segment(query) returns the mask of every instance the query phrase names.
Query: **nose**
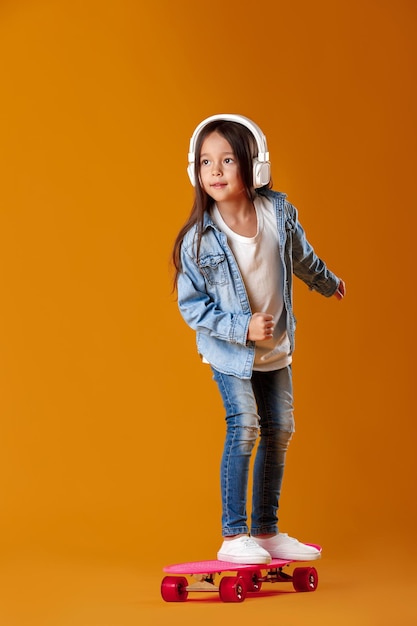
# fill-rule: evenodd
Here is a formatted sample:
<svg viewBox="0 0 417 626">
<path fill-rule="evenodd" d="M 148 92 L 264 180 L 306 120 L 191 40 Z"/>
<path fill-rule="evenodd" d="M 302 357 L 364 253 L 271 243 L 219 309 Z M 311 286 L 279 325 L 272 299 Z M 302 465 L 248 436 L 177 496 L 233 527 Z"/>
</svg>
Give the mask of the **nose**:
<svg viewBox="0 0 417 626">
<path fill-rule="evenodd" d="M 220 176 L 221 174 L 221 168 L 219 163 L 213 162 L 212 166 L 211 171 L 212 176 Z"/>
</svg>

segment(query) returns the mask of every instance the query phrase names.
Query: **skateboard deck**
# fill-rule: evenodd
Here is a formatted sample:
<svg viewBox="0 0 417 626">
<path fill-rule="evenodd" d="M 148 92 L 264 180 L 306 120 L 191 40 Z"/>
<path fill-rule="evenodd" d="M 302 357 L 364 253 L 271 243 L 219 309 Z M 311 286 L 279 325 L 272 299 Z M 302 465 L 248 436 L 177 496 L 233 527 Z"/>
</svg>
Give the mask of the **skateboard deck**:
<svg viewBox="0 0 417 626">
<path fill-rule="evenodd" d="M 263 583 L 292 582 L 295 591 L 308 592 L 315 591 L 318 584 L 318 574 L 316 569 L 311 566 L 296 567 L 291 574 L 284 572 L 283 568 L 300 561 L 280 559 L 273 559 L 269 564 L 239 564 L 216 560 L 196 561 L 164 566 L 163 571 L 168 575 L 163 578 L 161 585 L 161 596 L 167 602 L 183 602 L 187 600 L 189 592 L 218 592 L 221 600 L 225 602 L 242 602 L 248 593 L 260 591 Z M 215 575 L 220 576 L 224 573 L 228 574 L 221 577 L 219 585 L 215 585 Z M 185 575 L 192 575 L 196 581 L 190 585 Z M 315 544 L 310 544 L 317 548 L 321 551 L 321 547 Z"/>
</svg>

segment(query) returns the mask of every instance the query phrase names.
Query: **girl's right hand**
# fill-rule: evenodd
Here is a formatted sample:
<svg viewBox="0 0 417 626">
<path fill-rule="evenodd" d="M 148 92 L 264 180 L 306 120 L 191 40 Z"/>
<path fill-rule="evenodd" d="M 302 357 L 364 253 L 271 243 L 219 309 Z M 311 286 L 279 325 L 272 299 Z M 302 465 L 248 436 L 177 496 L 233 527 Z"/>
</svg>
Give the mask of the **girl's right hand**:
<svg viewBox="0 0 417 626">
<path fill-rule="evenodd" d="M 272 315 L 265 313 L 254 313 L 250 321 L 248 331 L 248 340 L 253 341 L 260 341 L 270 339 L 273 337 L 274 326 L 273 317 Z"/>
<path fill-rule="evenodd" d="M 339 283 L 338 287 L 334 295 L 338 300 L 342 300 L 346 294 L 346 288 L 345 284 L 343 280 L 340 280 Z"/>
</svg>

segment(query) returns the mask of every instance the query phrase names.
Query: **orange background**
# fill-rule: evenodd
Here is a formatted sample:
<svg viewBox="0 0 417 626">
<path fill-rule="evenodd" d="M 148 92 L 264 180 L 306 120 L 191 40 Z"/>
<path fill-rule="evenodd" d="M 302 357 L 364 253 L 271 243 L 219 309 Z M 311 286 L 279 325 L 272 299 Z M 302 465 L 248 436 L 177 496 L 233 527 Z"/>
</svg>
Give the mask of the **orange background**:
<svg viewBox="0 0 417 626">
<path fill-rule="evenodd" d="M 327 300 L 296 284 L 297 346 L 294 363 L 297 431 L 290 450 L 282 504 L 281 528 L 302 539 L 322 543 L 335 563 L 354 555 L 382 555 L 387 543 L 397 554 L 415 554 L 416 501 L 414 368 L 416 313 L 414 287 L 416 211 L 416 4 L 406 0 L 293 1 L 270 0 L 257 5 L 239 0 L 212 5 L 186 0 L 145 3 L 129 0 L 15 1 L 0 4 L 0 173 L 0 396 L 0 549 L 5 573 L 15 562 L 36 564 L 52 559 L 127 563 L 134 569 L 147 563 L 159 573 L 164 563 L 213 556 L 221 540 L 218 471 L 224 432 L 222 407 L 208 369 L 199 364 L 192 333 L 180 318 L 171 290 L 169 258 L 173 240 L 191 208 L 192 192 L 185 171 L 189 136 L 198 122 L 212 113 L 237 112 L 256 120 L 268 138 L 275 188 L 286 192 L 298 209 L 309 238 L 331 269 L 347 281 L 346 301 Z"/>
</svg>

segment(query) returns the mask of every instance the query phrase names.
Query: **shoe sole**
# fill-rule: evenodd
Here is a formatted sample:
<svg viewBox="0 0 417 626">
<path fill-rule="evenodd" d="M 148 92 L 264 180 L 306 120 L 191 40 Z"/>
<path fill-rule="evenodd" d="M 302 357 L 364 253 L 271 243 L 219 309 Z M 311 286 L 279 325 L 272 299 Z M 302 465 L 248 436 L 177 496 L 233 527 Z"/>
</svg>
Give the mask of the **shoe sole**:
<svg viewBox="0 0 417 626">
<path fill-rule="evenodd" d="M 294 561 L 310 561 L 317 560 L 321 558 L 321 552 L 316 555 L 309 553 L 311 554 L 307 554 L 301 555 L 303 554 L 295 555 L 282 555 L 284 554 L 275 555 L 271 554 L 272 558 L 277 559 L 287 560 Z"/>
<path fill-rule="evenodd" d="M 242 565 L 268 565 L 272 559 L 268 559 L 265 557 L 260 557 L 255 559 L 255 557 L 246 559 L 242 557 L 235 557 L 231 555 L 224 554 L 218 553 L 217 556 L 217 560 Z"/>
</svg>

